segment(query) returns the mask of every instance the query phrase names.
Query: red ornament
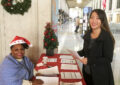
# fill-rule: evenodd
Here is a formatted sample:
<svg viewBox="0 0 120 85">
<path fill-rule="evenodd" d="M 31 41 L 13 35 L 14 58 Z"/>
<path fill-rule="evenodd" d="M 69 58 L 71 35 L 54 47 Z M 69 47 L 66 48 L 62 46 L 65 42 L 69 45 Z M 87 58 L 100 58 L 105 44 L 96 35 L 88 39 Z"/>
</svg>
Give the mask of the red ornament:
<svg viewBox="0 0 120 85">
<path fill-rule="evenodd" d="M 54 38 L 50 39 L 53 41 L 54 41 Z"/>
<path fill-rule="evenodd" d="M 11 3 L 7 3 L 7 6 L 11 6 Z"/>
<path fill-rule="evenodd" d="M 48 34 L 48 30 L 47 29 L 44 33 L 44 35 L 47 35 Z"/>
<path fill-rule="evenodd" d="M 45 43 L 45 46 L 47 46 L 47 43 Z"/>
<path fill-rule="evenodd" d="M 50 38 L 49 34 L 47 37 L 46 35 L 46 38 Z"/>
</svg>

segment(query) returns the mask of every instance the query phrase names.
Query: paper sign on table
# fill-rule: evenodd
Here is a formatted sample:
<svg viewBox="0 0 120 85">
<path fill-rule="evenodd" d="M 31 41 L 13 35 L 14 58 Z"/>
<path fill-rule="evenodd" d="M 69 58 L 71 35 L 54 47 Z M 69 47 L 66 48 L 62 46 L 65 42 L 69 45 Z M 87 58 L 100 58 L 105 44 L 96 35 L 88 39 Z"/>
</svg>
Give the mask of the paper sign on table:
<svg viewBox="0 0 120 85">
<path fill-rule="evenodd" d="M 82 77 L 80 73 L 78 72 L 62 72 L 60 73 L 61 75 L 61 79 L 82 79 Z"/>
<path fill-rule="evenodd" d="M 62 82 L 61 80 L 60 85 L 83 85 L 82 82 L 78 82 L 70 83 Z"/>
<path fill-rule="evenodd" d="M 57 62 L 57 58 L 48 58 L 48 62 Z"/>
<path fill-rule="evenodd" d="M 61 63 L 66 63 L 75 64 L 77 62 L 75 60 L 71 59 L 61 59 Z"/>
<path fill-rule="evenodd" d="M 63 59 L 73 59 L 73 56 L 69 55 L 60 55 L 60 58 Z"/>
<path fill-rule="evenodd" d="M 69 64 L 61 64 L 61 69 L 68 70 L 78 70 L 77 65 Z"/>
<path fill-rule="evenodd" d="M 41 76 L 37 76 L 36 79 L 40 79 L 43 80 L 44 84 L 41 85 L 59 85 L 59 78 L 57 77 L 49 77 Z"/>
</svg>

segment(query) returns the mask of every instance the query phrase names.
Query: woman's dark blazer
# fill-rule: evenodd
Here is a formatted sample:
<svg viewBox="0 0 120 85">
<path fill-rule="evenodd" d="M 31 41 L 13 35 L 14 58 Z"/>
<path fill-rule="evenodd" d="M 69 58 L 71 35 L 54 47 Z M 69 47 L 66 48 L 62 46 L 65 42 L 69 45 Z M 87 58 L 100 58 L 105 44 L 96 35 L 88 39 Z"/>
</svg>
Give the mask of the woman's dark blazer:
<svg viewBox="0 0 120 85">
<path fill-rule="evenodd" d="M 93 44 L 91 48 L 88 48 L 89 46 L 90 41 L 91 37 L 90 38 L 91 31 L 89 30 L 83 38 L 84 40 L 84 45 L 82 50 L 77 52 L 79 53 L 78 54 L 81 56 L 87 57 L 88 59 L 88 64 L 89 64 L 91 68 L 91 72 L 94 84 L 95 85 L 114 85 L 113 75 L 112 71 L 111 64 L 113 58 L 113 54 L 114 46 L 112 38 L 110 35 L 111 34 L 102 29 L 100 34 L 98 38 L 96 38 L 94 43 Z M 84 65 L 83 67 L 83 77 L 84 75 Z"/>
</svg>

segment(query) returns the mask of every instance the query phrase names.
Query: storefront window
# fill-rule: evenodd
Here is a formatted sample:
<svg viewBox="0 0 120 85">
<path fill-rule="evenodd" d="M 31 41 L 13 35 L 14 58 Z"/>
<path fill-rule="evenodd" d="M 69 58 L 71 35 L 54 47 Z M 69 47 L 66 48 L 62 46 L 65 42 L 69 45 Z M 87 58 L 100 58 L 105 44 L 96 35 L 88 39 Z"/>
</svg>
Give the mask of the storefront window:
<svg viewBox="0 0 120 85">
<path fill-rule="evenodd" d="M 101 9 L 101 0 L 99 0 L 100 6 Z"/>
<path fill-rule="evenodd" d="M 117 8 L 120 8 L 120 0 L 117 0 Z"/>
<path fill-rule="evenodd" d="M 117 14 L 117 23 L 120 23 L 120 14 Z"/>
<path fill-rule="evenodd" d="M 109 0 L 109 10 L 113 9 L 112 8 L 112 0 Z"/>
</svg>

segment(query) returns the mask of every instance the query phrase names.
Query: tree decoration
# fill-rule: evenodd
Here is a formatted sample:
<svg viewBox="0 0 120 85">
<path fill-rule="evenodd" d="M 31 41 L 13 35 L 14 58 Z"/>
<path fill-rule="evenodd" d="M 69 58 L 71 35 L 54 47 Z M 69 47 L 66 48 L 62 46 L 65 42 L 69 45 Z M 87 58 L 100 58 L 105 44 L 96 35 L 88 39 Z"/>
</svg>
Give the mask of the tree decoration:
<svg viewBox="0 0 120 85">
<path fill-rule="evenodd" d="M 52 49 L 57 48 L 58 44 L 58 40 L 56 35 L 53 29 L 52 28 L 51 23 L 47 23 L 45 27 L 46 28 L 44 34 L 44 48 L 48 49 Z"/>
<path fill-rule="evenodd" d="M 1 3 L 4 9 L 11 14 L 22 14 L 23 16 L 24 13 L 25 11 L 26 13 L 31 6 L 31 0 L 2 0 Z"/>
</svg>

